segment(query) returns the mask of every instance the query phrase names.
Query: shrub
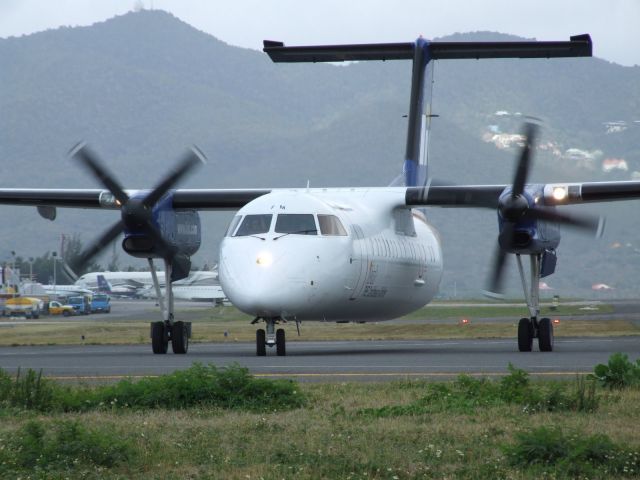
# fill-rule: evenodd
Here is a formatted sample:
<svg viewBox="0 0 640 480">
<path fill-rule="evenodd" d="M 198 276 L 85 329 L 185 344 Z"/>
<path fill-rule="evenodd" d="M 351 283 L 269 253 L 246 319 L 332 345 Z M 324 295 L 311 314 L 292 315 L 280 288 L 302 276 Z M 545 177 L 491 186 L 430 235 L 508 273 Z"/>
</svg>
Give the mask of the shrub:
<svg viewBox="0 0 640 480">
<path fill-rule="evenodd" d="M 473 413 L 479 407 L 512 404 L 521 405 L 524 413 L 535 413 L 543 411 L 593 411 L 597 409 L 599 401 L 595 391 L 595 382 L 588 383 L 583 379 L 577 377 L 576 386 L 573 390 L 565 384 L 554 383 L 550 385 L 540 384 L 531 384 L 526 372 L 509 364 L 510 374 L 504 377 L 498 382 L 490 381 L 485 378 L 477 379 L 464 375 L 459 376 L 454 382 L 427 384 L 425 396 L 407 405 L 398 405 L 364 409 L 360 410 L 358 414 L 376 417 L 387 417 L 409 415 L 418 415 L 439 412 Z"/>
<path fill-rule="evenodd" d="M 145 378 L 138 381 L 123 380 L 113 385 L 101 386 L 93 388 L 65 386 L 42 377 L 40 373 L 28 370 L 26 375 L 17 374 L 14 380 L 0 369 L 0 406 L 41 411 L 83 411 L 99 408 L 165 408 L 170 409 L 191 407 L 196 405 L 255 411 L 268 411 L 298 408 L 306 404 L 306 399 L 293 381 L 258 379 L 252 376 L 246 368 L 233 366 L 218 370 L 214 365 L 195 364 L 190 368 L 154 378 Z"/>
<path fill-rule="evenodd" d="M 145 378 L 135 382 L 124 380 L 114 385 L 98 388 L 93 402 L 117 408 L 123 407 L 144 408 L 185 408 L 196 405 L 204 405 L 232 409 L 242 409 L 254 411 L 267 411 L 298 408 L 305 404 L 305 398 L 299 391 L 294 382 L 285 380 L 276 381 L 256 378 L 249 374 L 248 369 L 236 365 L 219 370 L 213 365 L 205 366 L 197 363 L 188 369 L 154 378 Z"/>
<path fill-rule="evenodd" d="M 637 359 L 635 364 L 629 360 L 627 354 L 619 353 L 611 354 L 607 365 L 603 364 L 598 364 L 594 369 L 594 377 L 604 386 L 612 390 L 625 388 L 636 385 L 640 385 L 640 359 Z"/>
</svg>

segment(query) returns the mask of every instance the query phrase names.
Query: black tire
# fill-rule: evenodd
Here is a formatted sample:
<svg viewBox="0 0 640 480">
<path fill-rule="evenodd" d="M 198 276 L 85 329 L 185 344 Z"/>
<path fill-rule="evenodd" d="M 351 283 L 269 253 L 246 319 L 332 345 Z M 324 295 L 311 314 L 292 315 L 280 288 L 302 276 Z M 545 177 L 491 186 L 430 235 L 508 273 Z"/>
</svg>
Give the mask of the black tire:
<svg viewBox="0 0 640 480">
<path fill-rule="evenodd" d="M 539 323 L 538 336 L 538 342 L 539 348 L 541 352 L 548 352 L 553 351 L 554 339 L 553 328 L 553 324 L 549 318 L 542 318 Z"/>
<path fill-rule="evenodd" d="M 258 329 L 256 332 L 256 356 L 266 356 L 266 334 L 264 329 Z"/>
<path fill-rule="evenodd" d="M 111 309 L 110 311 L 110 307 L 108 307 L 105 311 L 105 313 L 108 313 L 106 314 L 110 313 Z"/>
<path fill-rule="evenodd" d="M 518 347 L 520 352 L 528 352 L 532 351 L 533 341 L 533 326 L 531 320 L 528 318 L 521 318 L 518 325 Z"/>
<path fill-rule="evenodd" d="M 71 313 L 67 310 L 63 310 L 63 316 L 67 317 L 71 315 Z"/>
<path fill-rule="evenodd" d="M 276 347 L 277 355 L 280 356 L 285 356 L 286 354 L 286 347 L 285 330 L 283 329 L 277 329 L 276 334 Z"/>
<path fill-rule="evenodd" d="M 171 339 L 172 349 L 174 354 L 186 354 L 188 350 L 188 346 L 189 342 L 188 333 L 187 327 L 184 322 L 180 321 L 173 323 L 172 330 Z"/>
<path fill-rule="evenodd" d="M 152 350 L 154 354 L 166 354 L 168 347 L 168 339 L 165 333 L 165 327 L 164 322 L 153 322 L 151 326 Z"/>
</svg>

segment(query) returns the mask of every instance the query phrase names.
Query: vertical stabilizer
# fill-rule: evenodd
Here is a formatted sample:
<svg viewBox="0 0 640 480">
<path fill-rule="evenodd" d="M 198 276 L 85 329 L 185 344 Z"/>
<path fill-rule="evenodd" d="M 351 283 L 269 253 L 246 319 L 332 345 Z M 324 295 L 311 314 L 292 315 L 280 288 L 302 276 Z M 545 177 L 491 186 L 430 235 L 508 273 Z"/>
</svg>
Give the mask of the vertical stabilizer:
<svg viewBox="0 0 640 480">
<path fill-rule="evenodd" d="M 582 57 L 592 55 L 592 45 L 590 36 L 586 34 L 571 37 L 569 41 L 463 42 L 431 42 L 420 37 L 415 42 L 398 43 L 314 46 L 286 46 L 281 42 L 264 40 L 264 50 L 274 62 L 330 62 L 376 60 L 413 60 L 406 150 L 403 171 L 405 186 L 424 186 L 427 180 L 428 135 L 431 117 L 429 107 L 425 116 L 425 78 L 431 78 L 432 60 L 449 59 L 520 58 Z M 427 103 L 431 105 L 431 97 Z"/>
</svg>

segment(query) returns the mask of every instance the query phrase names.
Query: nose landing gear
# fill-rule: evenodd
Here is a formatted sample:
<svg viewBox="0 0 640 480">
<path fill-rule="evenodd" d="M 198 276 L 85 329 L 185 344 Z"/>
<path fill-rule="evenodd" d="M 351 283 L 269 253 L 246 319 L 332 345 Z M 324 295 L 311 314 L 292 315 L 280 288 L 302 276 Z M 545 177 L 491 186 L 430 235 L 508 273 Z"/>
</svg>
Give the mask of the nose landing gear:
<svg viewBox="0 0 640 480">
<path fill-rule="evenodd" d="M 284 321 L 280 318 L 262 318 L 258 317 L 251 323 L 254 324 L 261 320 L 263 320 L 266 324 L 266 329 L 258 329 L 256 332 L 256 356 L 266 356 L 266 348 L 267 346 L 271 347 L 276 346 L 276 352 L 277 356 L 286 356 L 286 342 L 284 329 L 280 328 L 276 330 L 275 325 L 281 321 Z"/>
</svg>

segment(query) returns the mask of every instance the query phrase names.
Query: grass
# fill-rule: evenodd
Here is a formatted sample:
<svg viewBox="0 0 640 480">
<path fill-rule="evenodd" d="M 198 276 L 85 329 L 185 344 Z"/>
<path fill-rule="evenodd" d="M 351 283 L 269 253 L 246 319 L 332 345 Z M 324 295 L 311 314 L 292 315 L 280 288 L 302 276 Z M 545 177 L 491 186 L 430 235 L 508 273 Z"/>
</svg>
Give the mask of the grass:
<svg viewBox="0 0 640 480">
<path fill-rule="evenodd" d="M 494 305 L 467 307 L 455 307 L 445 304 L 434 304 L 417 311 L 397 321 L 361 324 L 342 324 L 318 322 L 304 322 L 301 326 L 301 337 L 297 336 L 294 324 L 289 324 L 287 341 L 414 339 L 510 338 L 515 338 L 517 330 L 517 322 L 526 310 L 520 307 Z M 98 321 L 73 321 L 50 324 L 39 324 L 3 325 L 0 320 L 0 345 L 113 344 L 149 343 L 149 324 L 135 321 L 110 321 L 101 315 Z M 555 328 L 555 336 L 613 336 L 640 335 L 640 324 L 624 320 L 583 320 L 582 316 L 593 313 L 606 314 L 612 311 L 611 305 L 597 305 L 598 311 L 586 311 L 575 305 L 561 306 L 552 316 L 562 320 Z M 256 326 L 250 324 L 251 318 L 231 307 L 212 309 L 194 321 L 192 342 L 254 341 Z M 464 317 L 471 322 L 465 325 L 459 324 Z M 498 320 L 479 320 L 496 316 Z"/>
<path fill-rule="evenodd" d="M 198 404 L 189 407 L 152 409 L 106 408 L 81 412 L 40 412 L 11 408 L 0 409 L 0 478 L 141 478 L 310 479 L 325 478 L 374 479 L 457 478 L 465 479 L 612 478 L 639 478 L 640 439 L 637 433 L 637 420 L 640 416 L 640 389 L 633 387 L 614 391 L 597 387 L 597 409 L 524 409 L 520 396 L 539 396 L 558 388 L 567 393 L 580 389 L 575 381 L 557 382 L 530 381 L 520 372 L 513 369 L 511 375 L 499 381 L 459 379 L 451 382 L 402 381 L 385 383 L 293 384 L 308 401 L 289 409 L 276 412 L 267 409 L 257 412 L 250 409 Z M 365 411 L 414 405 L 430 395 L 434 388 L 458 394 L 458 399 L 446 400 L 432 396 L 431 408 L 390 416 L 361 414 Z M 461 407 L 461 398 L 502 398 Z"/>
</svg>

